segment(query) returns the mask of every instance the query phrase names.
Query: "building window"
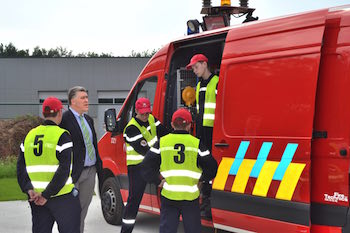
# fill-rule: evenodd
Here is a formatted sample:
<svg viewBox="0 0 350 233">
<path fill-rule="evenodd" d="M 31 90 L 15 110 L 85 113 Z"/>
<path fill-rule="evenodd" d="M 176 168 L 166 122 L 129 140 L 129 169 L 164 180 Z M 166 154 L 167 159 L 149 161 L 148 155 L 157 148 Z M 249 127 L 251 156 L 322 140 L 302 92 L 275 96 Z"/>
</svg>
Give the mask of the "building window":
<svg viewBox="0 0 350 233">
<path fill-rule="evenodd" d="M 99 104 L 123 104 L 125 100 L 125 98 L 99 98 L 98 101 Z"/>
<path fill-rule="evenodd" d="M 68 104 L 68 100 L 66 99 L 59 99 L 62 103 L 63 104 Z M 39 103 L 42 104 L 43 103 L 45 99 L 39 99 Z"/>
<path fill-rule="evenodd" d="M 113 104 L 113 98 L 99 98 L 98 101 L 98 103 L 105 104 Z"/>
</svg>

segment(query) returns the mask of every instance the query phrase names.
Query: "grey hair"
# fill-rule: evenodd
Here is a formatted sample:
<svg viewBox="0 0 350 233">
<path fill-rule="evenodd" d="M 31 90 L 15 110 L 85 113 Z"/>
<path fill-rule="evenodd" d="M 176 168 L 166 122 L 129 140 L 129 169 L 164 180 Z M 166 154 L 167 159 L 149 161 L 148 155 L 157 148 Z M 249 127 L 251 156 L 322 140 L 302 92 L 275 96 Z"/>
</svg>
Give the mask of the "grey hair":
<svg viewBox="0 0 350 233">
<path fill-rule="evenodd" d="M 87 94 L 87 91 L 84 87 L 80 86 L 75 86 L 71 88 L 70 88 L 68 92 L 68 97 L 69 105 L 71 105 L 71 100 L 75 97 L 77 92 L 86 92 Z"/>
</svg>

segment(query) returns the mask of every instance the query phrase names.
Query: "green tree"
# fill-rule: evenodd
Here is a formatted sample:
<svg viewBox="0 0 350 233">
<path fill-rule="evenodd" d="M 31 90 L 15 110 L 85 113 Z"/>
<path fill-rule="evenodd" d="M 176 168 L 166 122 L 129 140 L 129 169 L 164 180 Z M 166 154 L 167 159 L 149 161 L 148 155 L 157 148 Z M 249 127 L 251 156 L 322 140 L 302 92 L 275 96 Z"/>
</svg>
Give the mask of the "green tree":
<svg viewBox="0 0 350 233">
<path fill-rule="evenodd" d="M 0 57 L 2 57 L 4 52 L 4 46 L 1 42 L 0 47 Z"/>
<path fill-rule="evenodd" d="M 62 57 L 73 57 L 73 53 L 72 50 L 68 51 L 67 49 L 60 46 L 56 48 L 61 58 Z"/>
<path fill-rule="evenodd" d="M 84 52 L 77 54 L 76 57 L 87 57 L 87 54 Z"/>
<path fill-rule="evenodd" d="M 0 46 L 0 57 L 44 57 L 48 58 L 71 57 L 89 57 L 93 58 L 102 57 L 102 58 L 113 57 L 112 53 L 103 53 L 99 54 L 94 52 L 90 52 L 85 53 L 85 52 L 80 53 L 75 56 L 72 50 L 68 50 L 61 46 L 54 48 L 48 49 L 41 48 L 38 46 L 36 46 L 31 55 L 28 49 L 24 50 L 19 50 L 10 42 L 9 44 L 5 45 L 1 43 Z M 154 49 L 152 50 L 147 50 L 139 52 L 132 50 L 130 57 L 151 57 L 159 50 Z"/>
<path fill-rule="evenodd" d="M 48 57 L 52 58 L 56 58 L 60 57 L 59 51 L 56 49 L 50 49 L 48 52 L 47 58 Z"/>
<path fill-rule="evenodd" d="M 29 50 L 18 50 L 12 43 L 8 43 L 10 44 L 3 46 L 5 45 L 1 44 L 0 49 L 0 56 L 3 57 L 28 57 L 29 55 Z"/>
<path fill-rule="evenodd" d="M 46 54 L 48 54 L 47 50 L 43 48 L 41 50 L 39 46 L 36 46 L 33 51 L 32 53 L 32 57 L 45 57 L 49 56 Z"/>
<path fill-rule="evenodd" d="M 25 50 L 18 50 L 17 53 L 17 57 L 29 57 L 30 55 L 29 54 L 29 50 L 27 49 Z"/>
<path fill-rule="evenodd" d="M 96 58 L 100 56 L 96 53 L 94 52 L 88 52 L 87 55 L 87 57 Z"/>
<path fill-rule="evenodd" d="M 106 58 L 110 57 L 113 57 L 111 53 L 103 53 L 99 56 L 101 57 Z"/>
<path fill-rule="evenodd" d="M 133 50 L 131 52 L 131 56 L 129 57 L 151 57 L 159 50 L 153 49 L 152 51 L 146 50 L 141 52 L 137 52 Z"/>
<path fill-rule="evenodd" d="M 9 45 L 5 45 L 4 53 L 3 53 L 5 57 L 16 57 L 17 55 L 17 48 L 11 43 L 7 44 Z"/>
</svg>

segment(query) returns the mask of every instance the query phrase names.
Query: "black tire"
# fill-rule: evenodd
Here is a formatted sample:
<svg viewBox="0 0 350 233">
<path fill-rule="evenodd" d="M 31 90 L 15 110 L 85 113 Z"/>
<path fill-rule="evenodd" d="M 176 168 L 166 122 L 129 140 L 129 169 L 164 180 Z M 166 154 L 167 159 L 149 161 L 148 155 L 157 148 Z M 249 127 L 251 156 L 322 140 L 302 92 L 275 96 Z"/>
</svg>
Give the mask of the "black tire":
<svg viewBox="0 0 350 233">
<path fill-rule="evenodd" d="M 104 218 L 105 219 L 107 223 L 114 225 L 121 225 L 124 205 L 120 191 L 120 185 L 116 178 L 115 177 L 111 177 L 106 179 L 103 183 L 101 193 L 101 205 Z"/>
</svg>

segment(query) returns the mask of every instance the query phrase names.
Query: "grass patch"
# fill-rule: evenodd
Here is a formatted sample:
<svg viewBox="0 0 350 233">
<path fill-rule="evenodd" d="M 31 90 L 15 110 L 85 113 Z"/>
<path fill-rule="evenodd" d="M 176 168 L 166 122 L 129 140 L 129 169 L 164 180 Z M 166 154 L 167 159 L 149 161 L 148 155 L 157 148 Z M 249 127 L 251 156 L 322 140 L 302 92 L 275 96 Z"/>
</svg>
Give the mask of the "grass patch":
<svg viewBox="0 0 350 233">
<path fill-rule="evenodd" d="M 6 159 L 0 160 L 0 179 L 3 178 L 16 178 L 16 169 L 17 157 L 13 156 L 7 158 Z"/>
<path fill-rule="evenodd" d="M 9 157 L 5 158 L 7 159 L 0 160 L 0 201 L 21 200 L 25 200 L 27 199 L 27 195 L 23 193 L 22 192 L 18 184 L 16 174 L 16 168 L 17 158 L 16 156 L 13 156 Z"/>
<path fill-rule="evenodd" d="M 23 193 L 22 192 L 17 182 L 17 179 L 15 178 L 3 178 L 1 179 L 0 180 L 0 201 L 20 200 L 27 200 L 27 195 Z"/>
</svg>

